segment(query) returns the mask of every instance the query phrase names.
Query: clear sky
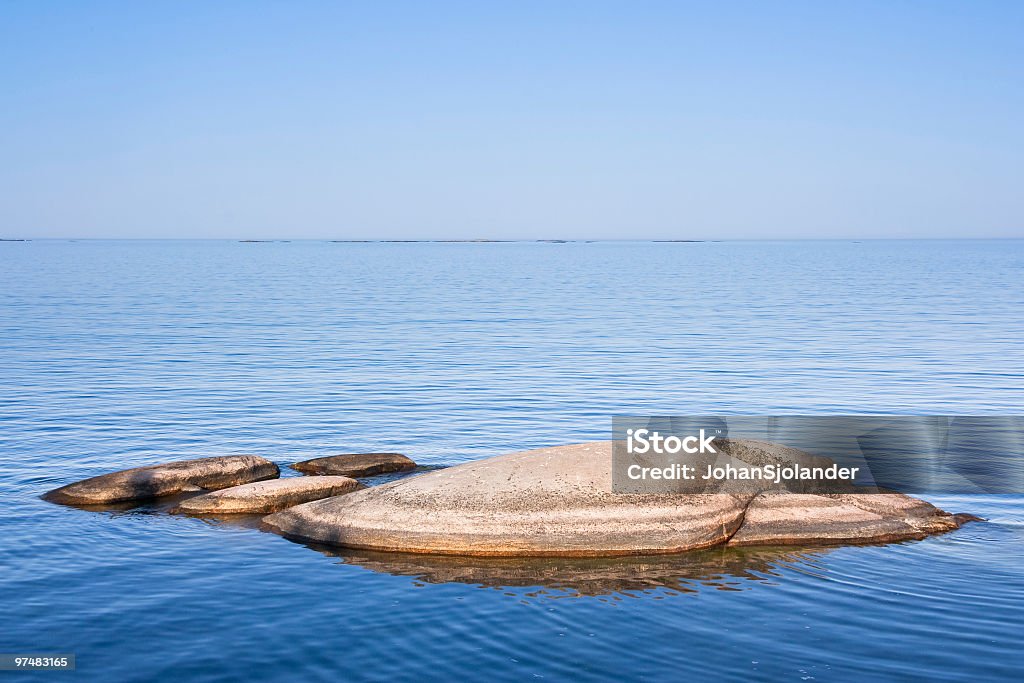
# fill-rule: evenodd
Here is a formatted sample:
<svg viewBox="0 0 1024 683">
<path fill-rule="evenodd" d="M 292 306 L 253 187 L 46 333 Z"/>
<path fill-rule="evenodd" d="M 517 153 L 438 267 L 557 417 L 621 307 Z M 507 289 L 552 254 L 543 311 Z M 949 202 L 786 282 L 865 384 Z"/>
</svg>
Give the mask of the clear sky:
<svg viewBox="0 0 1024 683">
<path fill-rule="evenodd" d="M 0 237 L 497 238 L 691 238 L 1024 236 L 1024 2 L 642 2 L 254 2 L 9 2 L 0 3 Z"/>
</svg>

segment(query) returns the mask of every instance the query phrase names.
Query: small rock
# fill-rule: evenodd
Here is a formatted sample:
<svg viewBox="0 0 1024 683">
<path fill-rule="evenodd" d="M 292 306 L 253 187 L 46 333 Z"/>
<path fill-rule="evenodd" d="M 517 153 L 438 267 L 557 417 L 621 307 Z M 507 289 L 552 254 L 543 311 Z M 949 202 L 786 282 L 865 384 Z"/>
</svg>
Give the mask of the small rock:
<svg viewBox="0 0 1024 683">
<path fill-rule="evenodd" d="M 362 488 L 362 484 L 352 478 L 341 476 L 312 476 L 308 477 L 294 477 L 249 483 L 193 497 L 174 508 L 171 512 L 188 514 L 225 513 L 267 513 L 279 511 L 299 504 L 340 495 Z"/>
<path fill-rule="evenodd" d="M 380 474 L 412 470 L 416 468 L 416 463 L 406 456 L 398 453 L 362 453 L 358 454 L 346 454 L 317 458 L 292 464 L 291 468 L 304 474 L 313 475 L 339 475 L 351 477 L 365 477 Z"/>
<path fill-rule="evenodd" d="M 817 495 L 764 492 L 755 497 L 747 507 L 742 525 L 729 541 L 730 546 L 865 543 L 880 543 L 923 538 L 930 534 L 956 529 L 962 524 L 959 520 L 924 501 L 897 493 Z"/>
<path fill-rule="evenodd" d="M 953 515 L 957 523 L 962 526 L 964 524 L 972 522 L 982 522 L 987 521 L 986 519 L 969 513 L 957 513 Z"/>
<path fill-rule="evenodd" d="M 109 504 L 145 500 L 196 489 L 215 490 L 261 480 L 279 477 L 279 466 L 261 457 L 250 455 L 234 455 L 179 461 L 124 470 L 79 481 L 48 492 L 42 497 L 51 502 L 74 505 Z"/>
</svg>

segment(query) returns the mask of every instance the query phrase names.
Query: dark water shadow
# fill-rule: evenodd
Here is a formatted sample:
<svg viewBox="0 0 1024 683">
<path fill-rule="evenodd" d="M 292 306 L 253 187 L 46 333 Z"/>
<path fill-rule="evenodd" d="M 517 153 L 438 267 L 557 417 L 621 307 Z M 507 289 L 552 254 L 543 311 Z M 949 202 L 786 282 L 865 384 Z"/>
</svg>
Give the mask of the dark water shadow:
<svg viewBox="0 0 1024 683">
<path fill-rule="evenodd" d="M 449 556 L 354 550 L 316 544 L 302 544 L 327 556 L 339 559 L 341 564 L 360 566 L 371 571 L 398 576 L 408 576 L 427 584 L 459 583 L 497 589 L 534 588 L 527 595 L 537 597 L 627 596 L 676 594 L 694 594 L 704 590 L 743 591 L 757 586 L 777 583 L 785 568 L 813 565 L 817 559 L 831 551 L 826 548 L 738 548 L 718 547 L 679 554 L 607 558 L 497 558 Z"/>
<path fill-rule="evenodd" d="M 59 503 L 63 506 L 85 511 L 105 513 L 115 516 L 129 514 L 149 515 L 162 514 L 168 514 L 170 510 L 182 502 L 196 496 L 206 493 L 206 491 L 192 491 L 153 498 L 115 503 L 86 504 L 80 503 Z"/>
<path fill-rule="evenodd" d="M 67 504 L 66 506 L 81 510 L 108 515 L 112 517 L 133 516 L 173 517 L 183 519 L 189 519 L 216 526 L 222 525 L 257 530 L 261 530 L 261 521 L 265 514 L 188 514 L 171 511 L 186 500 L 207 493 L 204 491 L 183 493 L 142 501 L 134 501 L 121 503 L 89 505 L 77 504 Z"/>
</svg>

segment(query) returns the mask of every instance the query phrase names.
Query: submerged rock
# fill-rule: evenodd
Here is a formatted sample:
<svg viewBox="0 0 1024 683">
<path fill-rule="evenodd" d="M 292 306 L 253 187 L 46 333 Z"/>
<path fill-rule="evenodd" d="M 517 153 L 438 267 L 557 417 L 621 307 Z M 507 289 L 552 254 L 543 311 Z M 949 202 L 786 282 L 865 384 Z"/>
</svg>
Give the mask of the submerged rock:
<svg viewBox="0 0 1024 683">
<path fill-rule="evenodd" d="M 277 465 L 261 457 L 252 455 L 234 455 L 172 462 L 124 470 L 87 479 L 52 490 L 43 496 L 46 500 L 57 503 L 76 505 L 96 505 L 145 500 L 198 489 L 215 490 L 256 481 L 279 477 L 279 469 Z"/>
<path fill-rule="evenodd" d="M 597 442 L 533 450 L 472 462 L 343 496 L 300 505 L 264 518 L 270 529 L 303 541 L 360 549 L 477 556 L 602 556 L 671 553 L 723 544 L 752 545 L 883 542 L 920 538 L 927 534 L 957 528 L 961 521 L 927 503 L 897 493 L 822 495 L 784 492 L 700 493 L 612 493 L 611 442 Z M 737 457 L 766 450 L 757 442 L 734 441 L 732 451 Z M 774 446 L 770 457 L 780 457 L 782 447 Z M 808 457 L 796 450 L 793 458 Z"/>
<path fill-rule="evenodd" d="M 291 468 L 304 474 L 317 475 L 338 475 L 352 477 L 363 477 L 386 473 L 406 471 L 416 469 L 416 463 L 405 455 L 394 453 L 361 453 L 357 454 L 346 454 L 317 458 L 292 464 Z"/>
<path fill-rule="evenodd" d="M 190 514 L 270 513 L 308 502 L 345 494 L 364 487 L 357 480 L 343 476 L 314 476 L 310 477 L 294 477 L 249 483 L 220 490 L 190 498 L 177 506 L 171 512 Z"/>
</svg>

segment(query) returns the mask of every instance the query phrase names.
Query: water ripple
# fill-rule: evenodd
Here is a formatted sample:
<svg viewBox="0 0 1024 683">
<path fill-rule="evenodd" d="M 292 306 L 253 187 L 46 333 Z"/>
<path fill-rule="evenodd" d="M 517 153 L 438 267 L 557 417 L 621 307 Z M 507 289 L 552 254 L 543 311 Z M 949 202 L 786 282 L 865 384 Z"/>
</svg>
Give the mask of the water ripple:
<svg viewBox="0 0 1024 683">
<path fill-rule="evenodd" d="M 211 523 L 165 515 L 151 508 L 99 513 L 48 505 L 38 495 L 73 479 L 168 459 L 237 453 L 258 453 L 281 464 L 346 450 L 396 450 L 429 465 L 453 464 L 519 449 L 607 437 L 611 414 L 1017 413 L 1024 404 L 1024 243 L 987 241 L 646 244 L 390 244 L 38 241 L 0 244 L 0 585 L 0 651 L 74 651 L 81 680 L 239 680 L 241 673 L 267 680 L 405 680 L 487 678 L 495 680 L 1019 680 L 1023 663 L 1017 635 L 1024 625 L 1024 508 L 1020 497 L 936 496 L 936 504 L 989 519 L 919 543 L 828 549 L 716 550 L 673 558 L 512 563 L 315 551 L 242 523 Z"/>
</svg>

